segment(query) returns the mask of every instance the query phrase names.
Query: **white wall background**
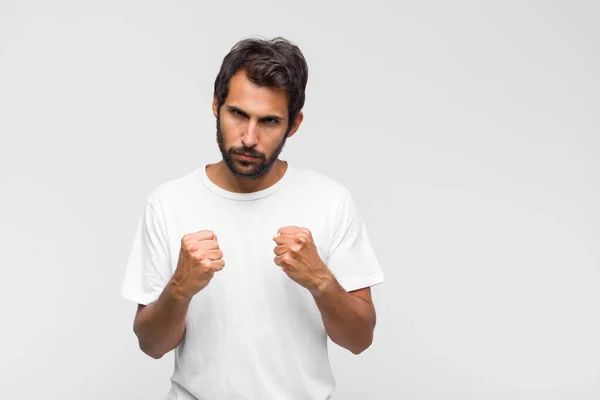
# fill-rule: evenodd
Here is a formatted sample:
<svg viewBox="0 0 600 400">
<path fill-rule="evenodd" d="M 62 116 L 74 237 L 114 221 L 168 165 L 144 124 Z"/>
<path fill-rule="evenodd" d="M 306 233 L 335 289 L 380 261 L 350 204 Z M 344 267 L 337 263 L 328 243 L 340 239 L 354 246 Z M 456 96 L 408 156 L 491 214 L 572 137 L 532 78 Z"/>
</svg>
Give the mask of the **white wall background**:
<svg viewBox="0 0 600 400">
<path fill-rule="evenodd" d="M 139 351 L 132 329 L 135 306 L 117 295 L 145 196 L 160 183 L 187 173 L 203 162 L 220 160 L 210 108 L 213 82 L 224 55 L 236 41 L 248 35 L 285 36 L 302 47 L 310 67 L 304 126 L 288 143 L 281 157 L 316 170 L 347 184 L 360 207 L 388 282 L 373 289 L 378 315 L 375 343 L 359 357 L 331 344 L 331 360 L 339 384 L 336 400 L 382 399 L 553 399 L 590 400 L 600 398 L 600 52 L 599 3 L 593 1 L 315 2 L 253 1 L 243 2 L 157 1 L 1 1 L 0 6 L 0 239 L 2 267 L 0 365 L 0 399 L 162 399 L 168 389 L 173 360 L 171 354 L 156 362 Z"/>
</svg>

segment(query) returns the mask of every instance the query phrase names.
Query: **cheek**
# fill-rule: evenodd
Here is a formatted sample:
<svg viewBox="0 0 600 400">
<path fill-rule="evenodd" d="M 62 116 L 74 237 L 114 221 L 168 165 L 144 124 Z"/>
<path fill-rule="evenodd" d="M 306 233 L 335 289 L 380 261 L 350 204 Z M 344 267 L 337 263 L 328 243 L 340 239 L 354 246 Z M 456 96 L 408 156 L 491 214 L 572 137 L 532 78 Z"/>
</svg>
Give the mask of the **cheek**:
<svg viewBox="0 0 600 400">
<path fill-rule="evenodd" d="M 235 119 L 230 116 L 231 115 L 225 114 L 221 119 L 221 130 L 225 133 L 231 132 L 232 128 L 233 128 L 237 125 L 239 125 Z"/>
<path fill-rule="evenodd" d="M 222 140 L 227 147 L 235 144 L 238 139 L 244 127 L 238 122 L 231 118 L 223 117 L 220 121 L 220 129 Z"/>
</svg>

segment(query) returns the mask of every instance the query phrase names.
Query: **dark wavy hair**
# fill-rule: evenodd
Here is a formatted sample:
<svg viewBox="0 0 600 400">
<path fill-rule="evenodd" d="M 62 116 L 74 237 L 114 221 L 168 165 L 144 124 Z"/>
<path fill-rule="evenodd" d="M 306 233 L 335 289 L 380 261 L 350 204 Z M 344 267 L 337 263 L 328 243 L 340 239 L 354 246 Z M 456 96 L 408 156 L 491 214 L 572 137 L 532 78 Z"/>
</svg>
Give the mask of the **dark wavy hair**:
<svg viewBox="0 0 600 400">
<path fill-rule="evenodd" d="M 305 103 L 305 92 L 308 76 L 308 66 L 300 48 L 281 36 L 270 40 L 259 37 L 253 37 L 244 39 L 235 44 L 224 58 L 214 84 L 214 90 L 218 103 L 218 110 L 223 105 L 228 93 L 229 83 L 232 76 L 241 69 L 244 69 L 249 80 L 260 86 L 275 87 L 285 89 L 288 95 L 288 114 L 289 118 L 288 133 Z"/>
</svg>

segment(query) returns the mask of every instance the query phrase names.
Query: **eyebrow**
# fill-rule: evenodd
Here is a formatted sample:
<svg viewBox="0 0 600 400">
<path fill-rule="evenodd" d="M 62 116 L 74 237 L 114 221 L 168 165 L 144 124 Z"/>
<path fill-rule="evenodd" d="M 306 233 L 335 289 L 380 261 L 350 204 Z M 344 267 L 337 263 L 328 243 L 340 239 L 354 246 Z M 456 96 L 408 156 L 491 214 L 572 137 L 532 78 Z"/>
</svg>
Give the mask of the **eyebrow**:
<svg viewBox="0 0 600 400">
<path fill-rule="evenodd" d="M 259 117 L 261 120 L 268 119 L 272 119 L 276 120 L 280 122 L 284 120 L 284 118 L 280 116 L 276 115 L 267 115 Z M 229 111 L 236 111 L 248 116 L 248 113 L 238 107 L 230 105 L 226 105 L 226 109 Z"/>
</svg>

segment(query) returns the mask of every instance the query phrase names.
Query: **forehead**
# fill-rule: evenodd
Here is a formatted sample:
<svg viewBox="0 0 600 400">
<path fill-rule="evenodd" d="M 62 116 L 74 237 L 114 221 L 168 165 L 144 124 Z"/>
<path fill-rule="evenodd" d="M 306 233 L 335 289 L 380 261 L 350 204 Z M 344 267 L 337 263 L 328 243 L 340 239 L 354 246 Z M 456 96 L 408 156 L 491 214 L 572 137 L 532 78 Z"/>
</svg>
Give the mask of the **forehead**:
<svg viewBox="0 0 600 400">
<path fill-rule="evenodd" d="M 230 78 L 227 98 L 225 99 L 225 103 L 232 106 L 236 106 L 248 113 L 252 115 L 267 115 L 274 114 L 283 117 L 287 117 L 288 97 L 286 90 L 282 88 L 259 86 L 249 80 L 245 74 L 244 70 L 240 70 Z"/>
</svg>

